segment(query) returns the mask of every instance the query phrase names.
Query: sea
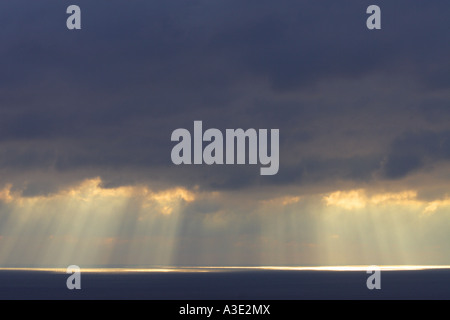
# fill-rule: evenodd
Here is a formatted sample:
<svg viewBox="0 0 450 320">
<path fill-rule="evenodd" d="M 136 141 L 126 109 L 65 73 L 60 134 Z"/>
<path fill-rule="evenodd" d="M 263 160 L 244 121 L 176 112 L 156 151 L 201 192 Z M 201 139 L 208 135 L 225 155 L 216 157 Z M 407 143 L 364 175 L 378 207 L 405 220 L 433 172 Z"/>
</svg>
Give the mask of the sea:
<svg viewBox="0 0 450 320">
<path fill-rule="evenodd" d="M 378 288 L 368 289 L 367 280 L 375 273 L 368 273 L 365 268 L 349 267 L 319 267 L 313 268 L 291 267 L 263 267 L 259 268 L 225 267 L 185 267 L 183 268 L 138 268 L 134 269 L 118 268 L 114 269 L 102 268 L 80 269 L 78 281 L 80 289 L 68 289 L 67 282 L 73 274 L 64 269 L 40 268 L 0 268 L 0 299 L 5 300 L 118 300 L 286 300 L 450 300 L 450 267 L 411 267 L 407 268 L 385 267 L 379 271 Z"/>
</svg>

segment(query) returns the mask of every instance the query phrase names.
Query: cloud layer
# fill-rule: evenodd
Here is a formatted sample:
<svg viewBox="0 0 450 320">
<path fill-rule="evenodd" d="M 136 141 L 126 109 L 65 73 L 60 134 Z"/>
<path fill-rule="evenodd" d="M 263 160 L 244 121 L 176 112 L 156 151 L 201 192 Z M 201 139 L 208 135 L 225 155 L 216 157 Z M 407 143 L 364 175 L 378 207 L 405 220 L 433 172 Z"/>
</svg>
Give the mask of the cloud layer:
<svg viewBox="0 0 450 320">
<path fill-rule="evenodd" d="M 446 210 L 450 152 L 450 63 L 449 4 L 444 1 L 376 1 L 382 10 L 382 30 L 368 31 L 366 25 L 368 1 L 229 1 L 132 1 L 76 1 L 82 11 L 82 30 L 66 30 L 67 1 L 30 3 L 22 0 L 0 4 L 0 30 L 2 71 L 0 75 L 0 184 L 4 188 L 1 194 L 0 221 L 11 221 L 2 225 L 0 242 L 15 236 L 26 242 L 17 232 L 29 233 L 35 217 L 44 238 L 60 227 L 45 227 L 49 218 L 64 225 L 69 213 L 85 222 L 92 219 L 88 212 L 112 211 L 114 218 L 98 218 L 98 225 L 105 225 L 114 244 L 101 263 L 151 263 L 148 257 L 127 259 L 126 246 L 120 239 L 134 236 L 132 230 L 161 230 L 161 223 L 174 232 L 169 240 L 142 238 L 139 246 L 133 241 L 132 249 L 152 247 L 151 243 L 171 243 L 158 263 L 186 263 L 201 261 L 206 264 L 251 263 L 327 263 L 352 261 L 361 250 L 377 250 L 376 258 L 392 264 L 398 252 L 390 252 L 387 244 L 376 248 L 369 245 L 370 240 L 404 243 L 396 249 L 406 252 L 404 261 L 417 261 L 428 256 L 425 247 L 436 243 L 436 254 L 429 261 L 449 263 L 447 238 L 440 233 L 448 215 Z M 259 176 L 259 165 L 174 166 L 170 159 L 172 131 L 180 127 L 193 131 L 194 120 L 202 120 L 205 128 L 280 129 L 280 169 L 276 176 Z M 164 217 L 164 206 L 150 205 L 157 218 L 151 225 L 139 221 L 142 203 L 149 195 L 133 195 L 148 189 L 155 196 L 174 191 L 183 205 Z M 75 193 L 74 207 L 64 190 L 75 190 L 88 181 L 97 181 L 100 192 L 132 192 L 123 197 L 115 195 L 110 200 L 91 198 L 93 209 L 82 208 Z M 35 258 L 21 260 L 22 245 L 10 243 L 0 254 L 1 262 L 32 263 Z M 373 201 L 371 194 L 408 194 L 407 205 L 389 202 L 388 209 Z M 340 230 L 324 231 L 323 226 L 338 217 L 350 222 Z M 379 224 L 369 239 L 362 239 L 372 222 Z M 109 208 L 109 200 L 128 203 L 131 207 Z M 412 233 L 422 233 L 423 246 L 413 241 Z M 350 253 L 346 255 L 336 248 L 339 238 Z M 88 260 L 95 256 L 84 239 Z M 340 211 L 349 209 L 365 213 L 346 215 Z M 44 262 L 59 261 L 52 253 Z M 328 220 L 325 216 L 333 209 L 336 215 Z M 390 226 L 385 232 L 380 230 L 386 221 Z M 71 236 L 70 230 L 62 228 L 66 238 Z M 52 251 L 64 250 L 53 243 Z M 81 230 L 77 237 L 89 237 Z M 157 197 L 147 201 L 158 203 Z"/>
</svg>

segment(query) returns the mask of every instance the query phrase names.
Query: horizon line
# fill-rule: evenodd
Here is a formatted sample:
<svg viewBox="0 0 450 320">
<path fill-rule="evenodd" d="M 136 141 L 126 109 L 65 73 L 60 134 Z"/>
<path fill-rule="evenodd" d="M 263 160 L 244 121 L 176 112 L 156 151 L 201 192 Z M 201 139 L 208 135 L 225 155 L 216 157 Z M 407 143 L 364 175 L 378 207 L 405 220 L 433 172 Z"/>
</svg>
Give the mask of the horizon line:
<svg viewBox="0 0 450 320">
<path fill-rule="evenodd" d="M 377 268 L 381 271 L 412 271 L 427 270 L 450 269 L 450 265 L 344 265 L 340 266 L 164 266 L 142 267 L 88 267 L 86 268 L 80 267 L 80 272 L 97 273 L 121 273 L 172 272 L 212 272 L 235 271 L 261 270 L 282 271 L 364 271 L 373 270 Z M 0 267 L 0 271 L 31 271 L 54 272 L 59 272 L 66 273 L 68 267 Z"/>
</svg>

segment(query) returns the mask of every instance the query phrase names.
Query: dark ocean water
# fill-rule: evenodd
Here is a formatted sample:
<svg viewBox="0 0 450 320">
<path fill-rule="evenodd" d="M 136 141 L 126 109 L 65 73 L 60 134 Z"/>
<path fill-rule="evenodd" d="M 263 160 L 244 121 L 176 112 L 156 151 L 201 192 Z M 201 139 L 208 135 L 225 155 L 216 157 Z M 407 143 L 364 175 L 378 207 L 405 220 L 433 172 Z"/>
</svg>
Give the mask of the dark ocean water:
<svg viewBox="0 0 450 320">
<path fill-rule="evenodd" d="M 62 272 L 9 270 L 0 270 L 0 299 L 141 299 L 174 300 L 270 300 L 327 299 L 450 299 L 450 270 L 395 271 L 381 271 L 381 290 L 369 290 L 366 286 L 366 280 L 370 275 L 363 271 L 307 271 L 265 270 L 206 272 L 115 272 L 81 273 L 81 290 L 67 290 L 66 281 L 70 275 Z"/>
</svg>

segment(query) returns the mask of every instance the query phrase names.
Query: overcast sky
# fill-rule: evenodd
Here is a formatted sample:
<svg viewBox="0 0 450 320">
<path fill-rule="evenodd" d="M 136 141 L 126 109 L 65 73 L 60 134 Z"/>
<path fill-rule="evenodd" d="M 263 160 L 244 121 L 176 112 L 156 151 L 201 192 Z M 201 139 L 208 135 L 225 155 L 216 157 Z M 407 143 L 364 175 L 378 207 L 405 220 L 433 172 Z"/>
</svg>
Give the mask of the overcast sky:
<svg viewBox="0 0 450 320">
<path fill-rule="evenodd" d="M 439 0 L 355 1 L 267 1 L 263 0 L 165 1 L 17 1 L 0 3 L 0 190 L 0 266 L 49 265 L 328 265 L 351 264 L 450 264 L 450 39 L 449 2 Z M 194 120 L 202 120 L 204 128 L 280 129 L 280 167 L 277 175 L 261 177 L 258 165 L 174 165 L 171 160 L 171 132 L 179 127 L 193 131 Z M 366 29 L 366 8 L 373 3 L 381 6 L 381 30 Z M 66 29 L 66 8 L 72 4 L 80 5 L 82 30 Z"/>
</svg>

